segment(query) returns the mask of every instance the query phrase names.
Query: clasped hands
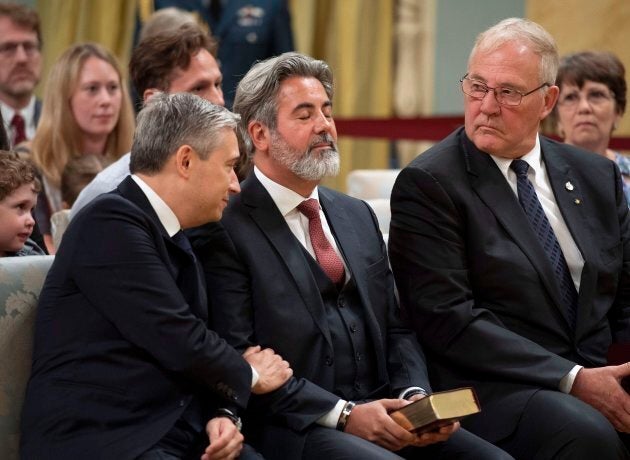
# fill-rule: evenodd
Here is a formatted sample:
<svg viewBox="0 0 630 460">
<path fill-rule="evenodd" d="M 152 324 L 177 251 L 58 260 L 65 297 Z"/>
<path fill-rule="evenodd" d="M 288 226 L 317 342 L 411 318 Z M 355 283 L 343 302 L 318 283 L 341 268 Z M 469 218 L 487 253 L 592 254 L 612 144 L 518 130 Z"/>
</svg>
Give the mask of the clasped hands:
<svg viewBox="0 0 630 460">
<path fill-rule="evenodd" d="M 423 447 L 434 443 L 446 441 L 460 426 L 458 421 L 441 427 L 437 430 L 420 434 L 409 432 L 396 423 L 388 414 L 403 407 L 413 401 L 423 398 L 424 394 L 413 395 L 410 400 L 396 399 L 383 399 L 356 405 L 350 414 L 344 431 L 363 438 L 394 452 L 409 446 Z"/>
<path fill-rule="evenodd" d="M 284 384 L 293 374 L 288 362 L 284 360 L 271 349 L 263 349 L 259 346 L 247 348 L 242 356 L 258 373 L 258 379 L 251 391 L 255 394 L 264 394 L 275 390 Z M 226 417 L 215 417 L 207 422 L 206 431 L 210 442 L 200 460 L 231 460 L 239 457 L 243 445 L 244 437 L 238 430 L 233 421 Z"/>
</svg>

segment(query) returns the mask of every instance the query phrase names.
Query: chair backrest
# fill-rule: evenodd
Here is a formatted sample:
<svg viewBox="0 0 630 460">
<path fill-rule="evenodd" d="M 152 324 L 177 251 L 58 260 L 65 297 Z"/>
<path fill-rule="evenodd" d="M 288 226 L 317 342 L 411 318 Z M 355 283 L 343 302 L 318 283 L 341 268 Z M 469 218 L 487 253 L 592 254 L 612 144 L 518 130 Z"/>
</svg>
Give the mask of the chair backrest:
<svg viewBox="0 0 630 460">
<path fill-rule="evenodd" d="M 20 418 L 25 389 L 31 369 L 35 312 L 40 292 L 54 256 L 27 256 L 23 257 L 0 257 L 0 460 L 18 460 Z"/>
<path fill-rule="evenodd" d="M 51 219 L 51 232 L 53 240 L 53 244 L 56 249 L 58 249 L 61 242 L 62 237 L 69 223 L 70 219 L 70 209 L 65 209 L 56 212 L 52 214 Z"/>
<path fill-rule="evenodd" d="M 396 178 L 400 172 L 400 169 L 358 169 L 350 172 L 347 177 L 347 191 L 348 195 L 365 200 L 378 199 L 390 199 L 391 192 Z"/>
</svg>

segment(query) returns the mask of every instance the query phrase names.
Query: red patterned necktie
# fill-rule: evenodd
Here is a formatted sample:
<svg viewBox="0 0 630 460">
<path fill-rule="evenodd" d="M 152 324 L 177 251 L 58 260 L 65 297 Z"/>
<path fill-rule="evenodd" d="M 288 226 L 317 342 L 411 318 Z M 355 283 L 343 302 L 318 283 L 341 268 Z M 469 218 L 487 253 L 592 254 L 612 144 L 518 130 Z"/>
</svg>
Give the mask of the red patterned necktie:
<svg viewBox="0 0 630 460">
<path fill-rule="evenodd" d="M 319 204 L 317 200 L 312 198 L 302 202 L 296 208 L 309 219 L 309 233 L 312 245 L 318 262 L 322 269 L 331 280 L 336 284 L 340 284 L 344 280 L 345 272 L 344 266 L 342 261 L 325 235 L 322 226 L 319 213 Z"/>
<path fill-rule="evenodd" d="M 17 113 L 13 117 L 10 124 L 11 124 L 14 133 L 13 146 L 15 146 L 26 140 L 25 121 L 23 117 Z"/>
</svg>

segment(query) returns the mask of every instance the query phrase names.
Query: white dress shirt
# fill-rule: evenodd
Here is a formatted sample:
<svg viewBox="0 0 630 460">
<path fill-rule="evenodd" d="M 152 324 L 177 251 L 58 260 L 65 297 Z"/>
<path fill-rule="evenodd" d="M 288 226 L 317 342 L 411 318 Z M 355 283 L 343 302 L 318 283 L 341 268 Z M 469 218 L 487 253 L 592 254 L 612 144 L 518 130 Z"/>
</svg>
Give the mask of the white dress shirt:
<svg viewBox="0 0 630 460">
<path fill-rule="evenodd" d="M 255 166 L 253 171 L 256 177 L 269 194 L 285 220 L 290 230 L 306 250 L 316 259 L 310 238 L 308 218 L 297 209 L 298 205 L 307 199 L 313 198 L 319 202 L 317 186 L 309 197 L 305 197 L 271 180 Z M 341 413 L 347 401 L 340 399 L 332 410 L 317 420 L 317 424 L 331 428 L 336 428 Z M 344 264 L 347 282 L 350 278 L 350 274 L 333 236 L 320 204 L 319 212 L 323 230 L 326 237 Z M 425 394 L 425 390 L 419 387 L 410 387 L 401 392 L 399 398 L 403 398 L 408 394 L 417 390 Z"/>
<path fill-rule="evenodd" d="M 519 159 L 527 162 L 529 166 L 527 177 L 533 185 L 539 200 L 553 230 L 563 253 L 577 291 L 579 292 L 581 275 L 584 264 L 584 260 L 564 220 L 553 193 L 541 154 L 540 142 L 537 135 L 534 149 Z M 500 170 L 517 197 L 517 175 L 510 167 L 512 159 L 490 155 Z M 559 389 L 565 393 L 569 393 L 578 372 L 583 366 L 576 365 L 560 382 Z"/>
<path fill-rule="evenodd" d="M 25 119 L 25 132 L 27 140 L 31 140 L 34 136 L 36 130 L 35 117 L 35 110 L 36 100 L 35 96 L 32 96 L 27 106 L 20 110 L 16 110 L 4 103 L 0 102 L 0 109 L 5 126 L 6 131 L 8 134 L 11 141 L 15 138 L 15 133 L 11 123 L 14 115 L 18 113 Z"/>
</svg>

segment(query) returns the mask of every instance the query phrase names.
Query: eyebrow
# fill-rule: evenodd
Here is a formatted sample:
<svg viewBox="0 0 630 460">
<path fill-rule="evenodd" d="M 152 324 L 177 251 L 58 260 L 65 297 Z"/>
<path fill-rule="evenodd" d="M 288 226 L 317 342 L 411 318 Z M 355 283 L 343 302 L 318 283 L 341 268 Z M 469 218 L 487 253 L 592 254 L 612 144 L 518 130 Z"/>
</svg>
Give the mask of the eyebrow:
<svg viewBox="0 0 630 460">
<path fill-rule="evenodd" d="M 307 102 L 304 102 L 299 104 L 291 111 L 293 112 L 300 111 L 298 110 L 305 109 L 312 109 L 316 108 L 315 104 Z M 324 107 L 332 107 L 332 103 L 329 99 L 321 106 Z"/>
</svg>

